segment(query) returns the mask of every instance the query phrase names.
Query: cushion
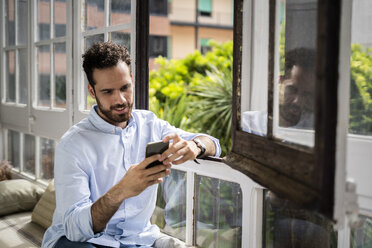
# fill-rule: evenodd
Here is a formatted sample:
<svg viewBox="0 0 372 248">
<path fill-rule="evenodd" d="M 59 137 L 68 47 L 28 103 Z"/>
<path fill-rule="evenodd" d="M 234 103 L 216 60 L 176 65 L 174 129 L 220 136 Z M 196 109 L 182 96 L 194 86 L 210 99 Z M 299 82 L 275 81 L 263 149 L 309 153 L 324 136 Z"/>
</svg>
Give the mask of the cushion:
<svg viewBox="0 0 372 248">
<path fill-rule="evenodd" d="M 56 207 L 56 202 L 54 184 L 54 180 L 52 180 L 36 205 L 32 213 L 32 218 L 31 216 L 32 222 L 33 222 L 38 224 L 46 229 L 47 228 L 51 225 L 53 217 L 53 214 Z"/>
<path fill-rule="evenodd" d="M 0 216 L 16 212 L 32 210 L 44 191 L 41 187 L 27 180 L 23 179 L 15 179 L 13 180 L 0 181 Z"/>
</svg>

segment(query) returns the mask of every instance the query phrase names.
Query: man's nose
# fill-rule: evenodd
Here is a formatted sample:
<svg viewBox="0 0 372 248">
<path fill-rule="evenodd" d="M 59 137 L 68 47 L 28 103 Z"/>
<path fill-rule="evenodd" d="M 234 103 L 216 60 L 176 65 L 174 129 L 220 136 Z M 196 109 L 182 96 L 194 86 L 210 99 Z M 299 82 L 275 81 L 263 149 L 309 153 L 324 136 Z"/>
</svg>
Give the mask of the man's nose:
<svg viewBox="0 0 372 248">
<path fill-rule="evenodd" d="M 126 99 L 124 93 L 120 91 L 117 91 L 114 96 L 115 97 L 114 102 L 115 100 L 115 104 L 122 104 L 126 103 Z"/>
</svg>

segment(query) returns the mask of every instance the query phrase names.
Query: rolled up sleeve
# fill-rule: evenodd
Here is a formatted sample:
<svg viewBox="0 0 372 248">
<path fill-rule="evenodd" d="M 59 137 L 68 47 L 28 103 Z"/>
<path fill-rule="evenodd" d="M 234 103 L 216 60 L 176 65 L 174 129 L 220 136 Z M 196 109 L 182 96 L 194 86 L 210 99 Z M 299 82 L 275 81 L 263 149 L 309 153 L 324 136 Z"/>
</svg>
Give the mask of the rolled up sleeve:
<svg viewBox="0 0 372 248">
<path fill-rule="evenodd" d="M 99 234 L 95 235 L 93 231 L 91 212 L 92 201 L 90 199 L 89 179 L 88 172 L 84 170 L 76 157 L 71 152 L 64 149 L 63 147 L 59 146 L 56 151 L 55 164 L 55 178 L 56 200 L 56 210 L 62 218 L 62 224 L 65 236 L 71 241 L 78 241 L 82 242 L 94 237 L 99 236 Z"/>
</svg>

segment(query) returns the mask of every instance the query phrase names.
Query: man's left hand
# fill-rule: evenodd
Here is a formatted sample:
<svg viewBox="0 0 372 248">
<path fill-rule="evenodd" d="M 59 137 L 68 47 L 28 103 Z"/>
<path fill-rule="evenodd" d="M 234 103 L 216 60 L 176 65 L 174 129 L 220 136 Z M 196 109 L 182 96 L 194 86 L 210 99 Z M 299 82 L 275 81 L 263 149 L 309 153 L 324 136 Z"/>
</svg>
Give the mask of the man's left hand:
<svg viewBox="0 0 372 248">
<path fill-rule="evenodd" d="M 193 160 L 197 157 L 200 152 L 200 148 L 198 148 L 194 141 L 188 141 L 181 138 L 178 134 L 174 133 L 175 134 L 168 135 L 164 137 L 162 141 L 164 142 L 168 142 L 173 139 L 173 143 L 171 143 L 169 147 L 161 156 L 161 157 L 160 161 L 167 165 L 171 163 L 175 165 L 181 164 L 189 160 Z"/>
</svg>

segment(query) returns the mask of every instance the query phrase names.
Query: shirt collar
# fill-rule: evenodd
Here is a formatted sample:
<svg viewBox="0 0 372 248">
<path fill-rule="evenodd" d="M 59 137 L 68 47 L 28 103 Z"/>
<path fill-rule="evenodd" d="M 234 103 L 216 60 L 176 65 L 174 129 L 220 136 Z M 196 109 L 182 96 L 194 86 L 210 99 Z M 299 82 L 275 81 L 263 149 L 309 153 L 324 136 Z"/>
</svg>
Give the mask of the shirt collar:
<svg viewBox="0 0 372 248">
<path fill-rule="evenodd" d="M 106 133 L 112 133 L 110 134 L 117 133 L 121 133 L 122 129 L 119 127 L 111 124 L 106 121 L 101 117 L 98 115 L 97 110 L 97 105 L 94 105 L 90 111 L 88 118 L 88 119 L 91 123 L 94 126 L 98 129 Z M 132 114 L 129 120 L 125 129 L 134 124 L 135 120 L 133 117 L 133 115 Z"/>
</svg>

